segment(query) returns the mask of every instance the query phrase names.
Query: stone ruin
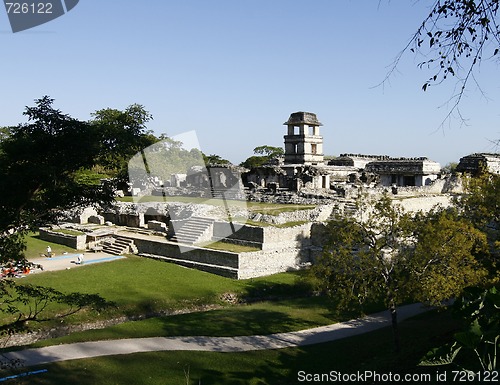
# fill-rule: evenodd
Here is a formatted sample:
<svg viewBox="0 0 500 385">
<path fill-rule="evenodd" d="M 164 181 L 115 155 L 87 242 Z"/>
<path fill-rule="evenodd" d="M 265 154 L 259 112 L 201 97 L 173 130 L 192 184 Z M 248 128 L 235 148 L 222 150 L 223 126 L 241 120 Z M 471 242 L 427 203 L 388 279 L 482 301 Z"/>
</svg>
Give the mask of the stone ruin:
<svg viewBox="0 0 500 385">
<path fill-rule="evenodd" d="M 447 192 L 461 192 L 460 178 L 441 175 L 440 164 L 424 157 L 414 158 L 395 158 L 383 155 L 345 154 L 326 160 L 323 153 L 323 138 L 320 134 L 320 123 L 315 114 L 307 112 L 296 112 L 284 123 L 287 127 L 284 157 L 273 160 L 267 165 L 250 170 L 238 166 L 221 164 L 194 164 L 184 169 L 180 168 L 168 177 L 156 175 L 139 163 L 135 165 L 140 171 L 141 178 L 130 185 L 132 194 L 137 198 L 134 203 L 117 203 L 114 209 L 101 212 L 85 210 L 76 217 L 76 222 L 108 226 L 103 229 L 91 230 L 87 237 L 90 247 L 97 248 L 108 245 L 113 252 L 135 252 L 143 256 L 183 265 L 235 278 L 248 278 L 301 268 L 311 263 L 321 251 L 321 223 L 336 214 L 352 211 L 353 200 L 361 191 L 375 194 L 386 192 L 409 195 L 403 202 L 408 210 L 430 209 L 436 204 L 447 205 L 451 202 Z M 253 213 L 244 205 L 228 204 L 229 201 L 251 201 L 318 205 L 315 209 L 300 210 L 274 215 Z M 492 172 L 500 173 L 500 156 L 493 154 L 474 154 L 461 159 L 458 170 L 474 173 L 485 168 Z M 217 241 L 253 247 L 256 251 L 242 252 L 229 252 L 203 246 Z M 184 197 L 221 200 L 223 204 L 216 206 L 208 204 L 175 202 L 176 197 Z M 163 202 L 141 202 L 141 197 L 149 196 L 165 197 Z M 279 226 L 254 226 L 255 221 Z M 290 227 L 278 227 L 287 223 L 298 223 Z"/>
</svg>

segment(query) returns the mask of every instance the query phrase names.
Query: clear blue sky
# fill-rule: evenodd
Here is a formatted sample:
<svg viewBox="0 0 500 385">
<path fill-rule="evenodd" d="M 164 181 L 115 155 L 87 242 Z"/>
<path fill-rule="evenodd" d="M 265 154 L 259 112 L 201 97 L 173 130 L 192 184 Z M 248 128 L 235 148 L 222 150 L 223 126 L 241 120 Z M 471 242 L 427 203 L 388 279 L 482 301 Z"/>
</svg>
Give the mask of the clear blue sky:
<svg viewBox="0 0 500 385">
<path fill-rule="evenodd" d="M 56 107 L 79 119 L 89 119 L 92 111 L 108 107 L 122 109 L 133 103 L 143 104 L 155 119 L 148 125 L 156 134 L 165 133 L 170 136 L 196 129 L 202 150 L 208 154 L 216 153 L 238 164 L 249 156 L 255 146 L 264 145 L 283 146 L 284 125 L 290 113 L 297 111 L 315 112 L 323 125 L 325 155 L 337 155 L 344 152 L 405 156 L 426 156 L 444 165 L 472 152 L 494 151 L 491 140 L 500 138 L 500 88 L 498 63 L 484 62 L 478 76 L 488 100 L 472 84 L 461 106 L 462 113 L 468 120 L 468 126 L 460 126 L 460 120 L 453 120 L 443 130 L 439 128 L 447 112 L 446 102 L 454 91 L 452 83 L 422 92 L 421 85 L 434 73 L 416 68 L 419 59 L 409 54 L 400 64 L 398 73 L 383 87 L 374 87 L 383 80 L 393 59 L 404 46 L 425 16 L 432 1 L 397 0 L 244 0 L 82 0 L 74 9 L 60 18 L 25 32 L 12 34 L 5 10 L 0 9 L 0 41 L 3 51 L 0 67 L 2 75 L 1 114 L 0 125 L 13 125 L 25 121 L 22 115 L 25 106 L 44 95 L 54 98 Z"/>
</svg>

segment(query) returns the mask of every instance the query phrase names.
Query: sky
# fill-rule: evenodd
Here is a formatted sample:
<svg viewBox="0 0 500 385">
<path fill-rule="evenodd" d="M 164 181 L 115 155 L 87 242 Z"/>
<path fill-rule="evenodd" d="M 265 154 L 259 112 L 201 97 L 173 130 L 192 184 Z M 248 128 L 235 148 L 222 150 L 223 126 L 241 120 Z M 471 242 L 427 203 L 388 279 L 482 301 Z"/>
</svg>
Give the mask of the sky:
<svg viewBox="0 0 500 385">
<path fill-rule="evenodd" d="M 444 165 L 470 153 L 496 151 L 491 141 L 500 138 L 500 87 L 498 62 L 483 60 L 477 76 L 481 91 L 472 83 L 459 107 L 467 125 L 457 118 L 443 122 L 450 108 L 447 102 L 453 94 L 455 83 L 451 82 L 422 91 L 422 84 L 435 73 L 417 66 L 422 59 L 410 53 L 404 56 L 394 74 L 382 85 L 391 64 L 424 19 L 433 1 L 397 0 L 80 0 L 77 6 L 61 17 L 27 31 L 12 33 L 6 11 L 0 8 L 1 82 L 0 127 L 26 122 L 22 112 L 45 94 L 55 99 L 54 106 L 63 112 L 81 120 L 89 120 L 91 113 L 104 108 L 124 109 L 134 103 L 142 104 L 154 117 L 147 127 L 157 134 L 175 135 L 195 130 L 203 153 L 219 155 L 237 164 L 253 154 L 253 149 L 260 145 L 283 146 L 284 123 L 292 112 L 305 111 L 316 113 L 321 122 L 325 155 L 356 153 L 409 157 L 425 156 Z"/>
</svg>

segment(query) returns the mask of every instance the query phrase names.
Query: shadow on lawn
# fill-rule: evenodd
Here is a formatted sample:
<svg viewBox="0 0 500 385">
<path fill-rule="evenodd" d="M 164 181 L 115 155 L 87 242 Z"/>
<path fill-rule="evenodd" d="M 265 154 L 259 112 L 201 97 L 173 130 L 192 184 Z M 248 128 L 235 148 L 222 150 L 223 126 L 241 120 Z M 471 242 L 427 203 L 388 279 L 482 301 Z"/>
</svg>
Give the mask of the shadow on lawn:
<svg viewBox="0 0 500 385">
<path fill-rule="evenodd" d="M 189 314 L 173 317 L 168 317 L 162 318 L 163 326 L 166 335 L 179 336 L 231 336 L 264 335 L 272 334 L 287 330 L 305 329 L 316 326 L 316 323 L 302 319 L 298 319 L 287 314 L 277 311 L 262 309 L 247 309 L 243 306 L 238 308 L 238 311 L 232 311 L 231 309 Z"/>
<path fill-rule="evenodd" d="M 274 282 L 270 280 L 259 280 L 251 281 L 246 285 L 242 300 L 246 302 L 273 301 L 271 300 L 313 296 L 313 291 L 312 286 L 304 278 L 303 272 L 289 272 L 288 274 L 292 275 L 296 278 L 291 282 Z"/>
<path fill-rule="evenodd" d="M 235 355 L 234 366 L 221 371 L 214 368 L 203 370 L 200 377 L 192 378 L 192 384 L 216 385 L 227 384 L 236 385 L 250 384 L 259 385 L 284 385 L 308 383 L 328 383 L 332 382 L 348 384 L 361 382 L 347 380 L 337 377 L 328 377 L 331 375 L 365 373 L 412 375 L 427 374 L 433 380 L 425 383 L 437 384 L 436 375 L 438 371 L 442 373 L 446 368 L 418 367 L 419 361 L 429 350 L 441 342 L 448 340 L 458 326 L 455 320 L 451 319 L 449 313 L 433 312 L 402 322 L 400 326 L 402 346 L 401 352 L 397 354 L 393 349 L 391 328 L 387 327 L 373 332 L 336 341 L 292 349 L 282 349 L 273 351 L 273 355 L 263 363 L 259 358 L 259 352 L 244 353 L 254 356 L 259 365 L 252 368 L 238 366 L 243 362 Z M 322 382 L 310 378 L 306 382 L 306 375 L 323 374 Z M 373 384 L 382 382 L 367 378 L 360 383 Z"/>
</svg>

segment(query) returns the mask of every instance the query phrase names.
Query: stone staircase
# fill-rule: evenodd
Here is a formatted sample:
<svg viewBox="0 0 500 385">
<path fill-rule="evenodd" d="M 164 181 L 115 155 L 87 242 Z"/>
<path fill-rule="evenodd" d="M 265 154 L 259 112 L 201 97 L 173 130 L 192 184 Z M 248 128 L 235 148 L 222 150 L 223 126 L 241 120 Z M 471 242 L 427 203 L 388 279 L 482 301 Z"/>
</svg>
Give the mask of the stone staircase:
<svg viewBox="0 0 500 385">
<path fill-rule="evenodd" d="M 246 199 L 245 193 L 246 192 L 233 189 L 217 189 L 213 187 L 212 187 L 210 191 L 212 197 L 216 199 L 242 200 Z"/>
<path fill-rule="evenodd" d="M 110 254 L 116 255 L 120 255 L 130 253 L 136 254 L 138 251 L 135 245 L 133 240 L 117 235 L 116 234 L 113 238 L 106 240 L 102 243 L 103 251 Z"/>
<path fill-rule="evenodd" d="M 344 210 L 344 215 L 349 215 L 351 216 L 355 214 L 357 210 L 355 202 L 351 200 L 347 200 L 345 201 Z"/>
<path fill-rule="evenodd" d="M 332 212 L 329 219 L 332 220 L 336 219 L 339 215 L 343 217 L 344 216 L 351 216 L 355 214 L 357 210 L 355 201 L 351 199 L 342 199 L 339 203 Z"/>
<path fill-rule="evenodd" d="M 174 227 L 175 232 L 174 236 L 169 239 L 175 242 L 182 243 L 190 245 L 200 242 L 207 237 L 211 238 L 212 227 L 214 222 L 213 219 L 198 217 L 192 217 L 180 224 L 179 228 Z"/>
</svg>

